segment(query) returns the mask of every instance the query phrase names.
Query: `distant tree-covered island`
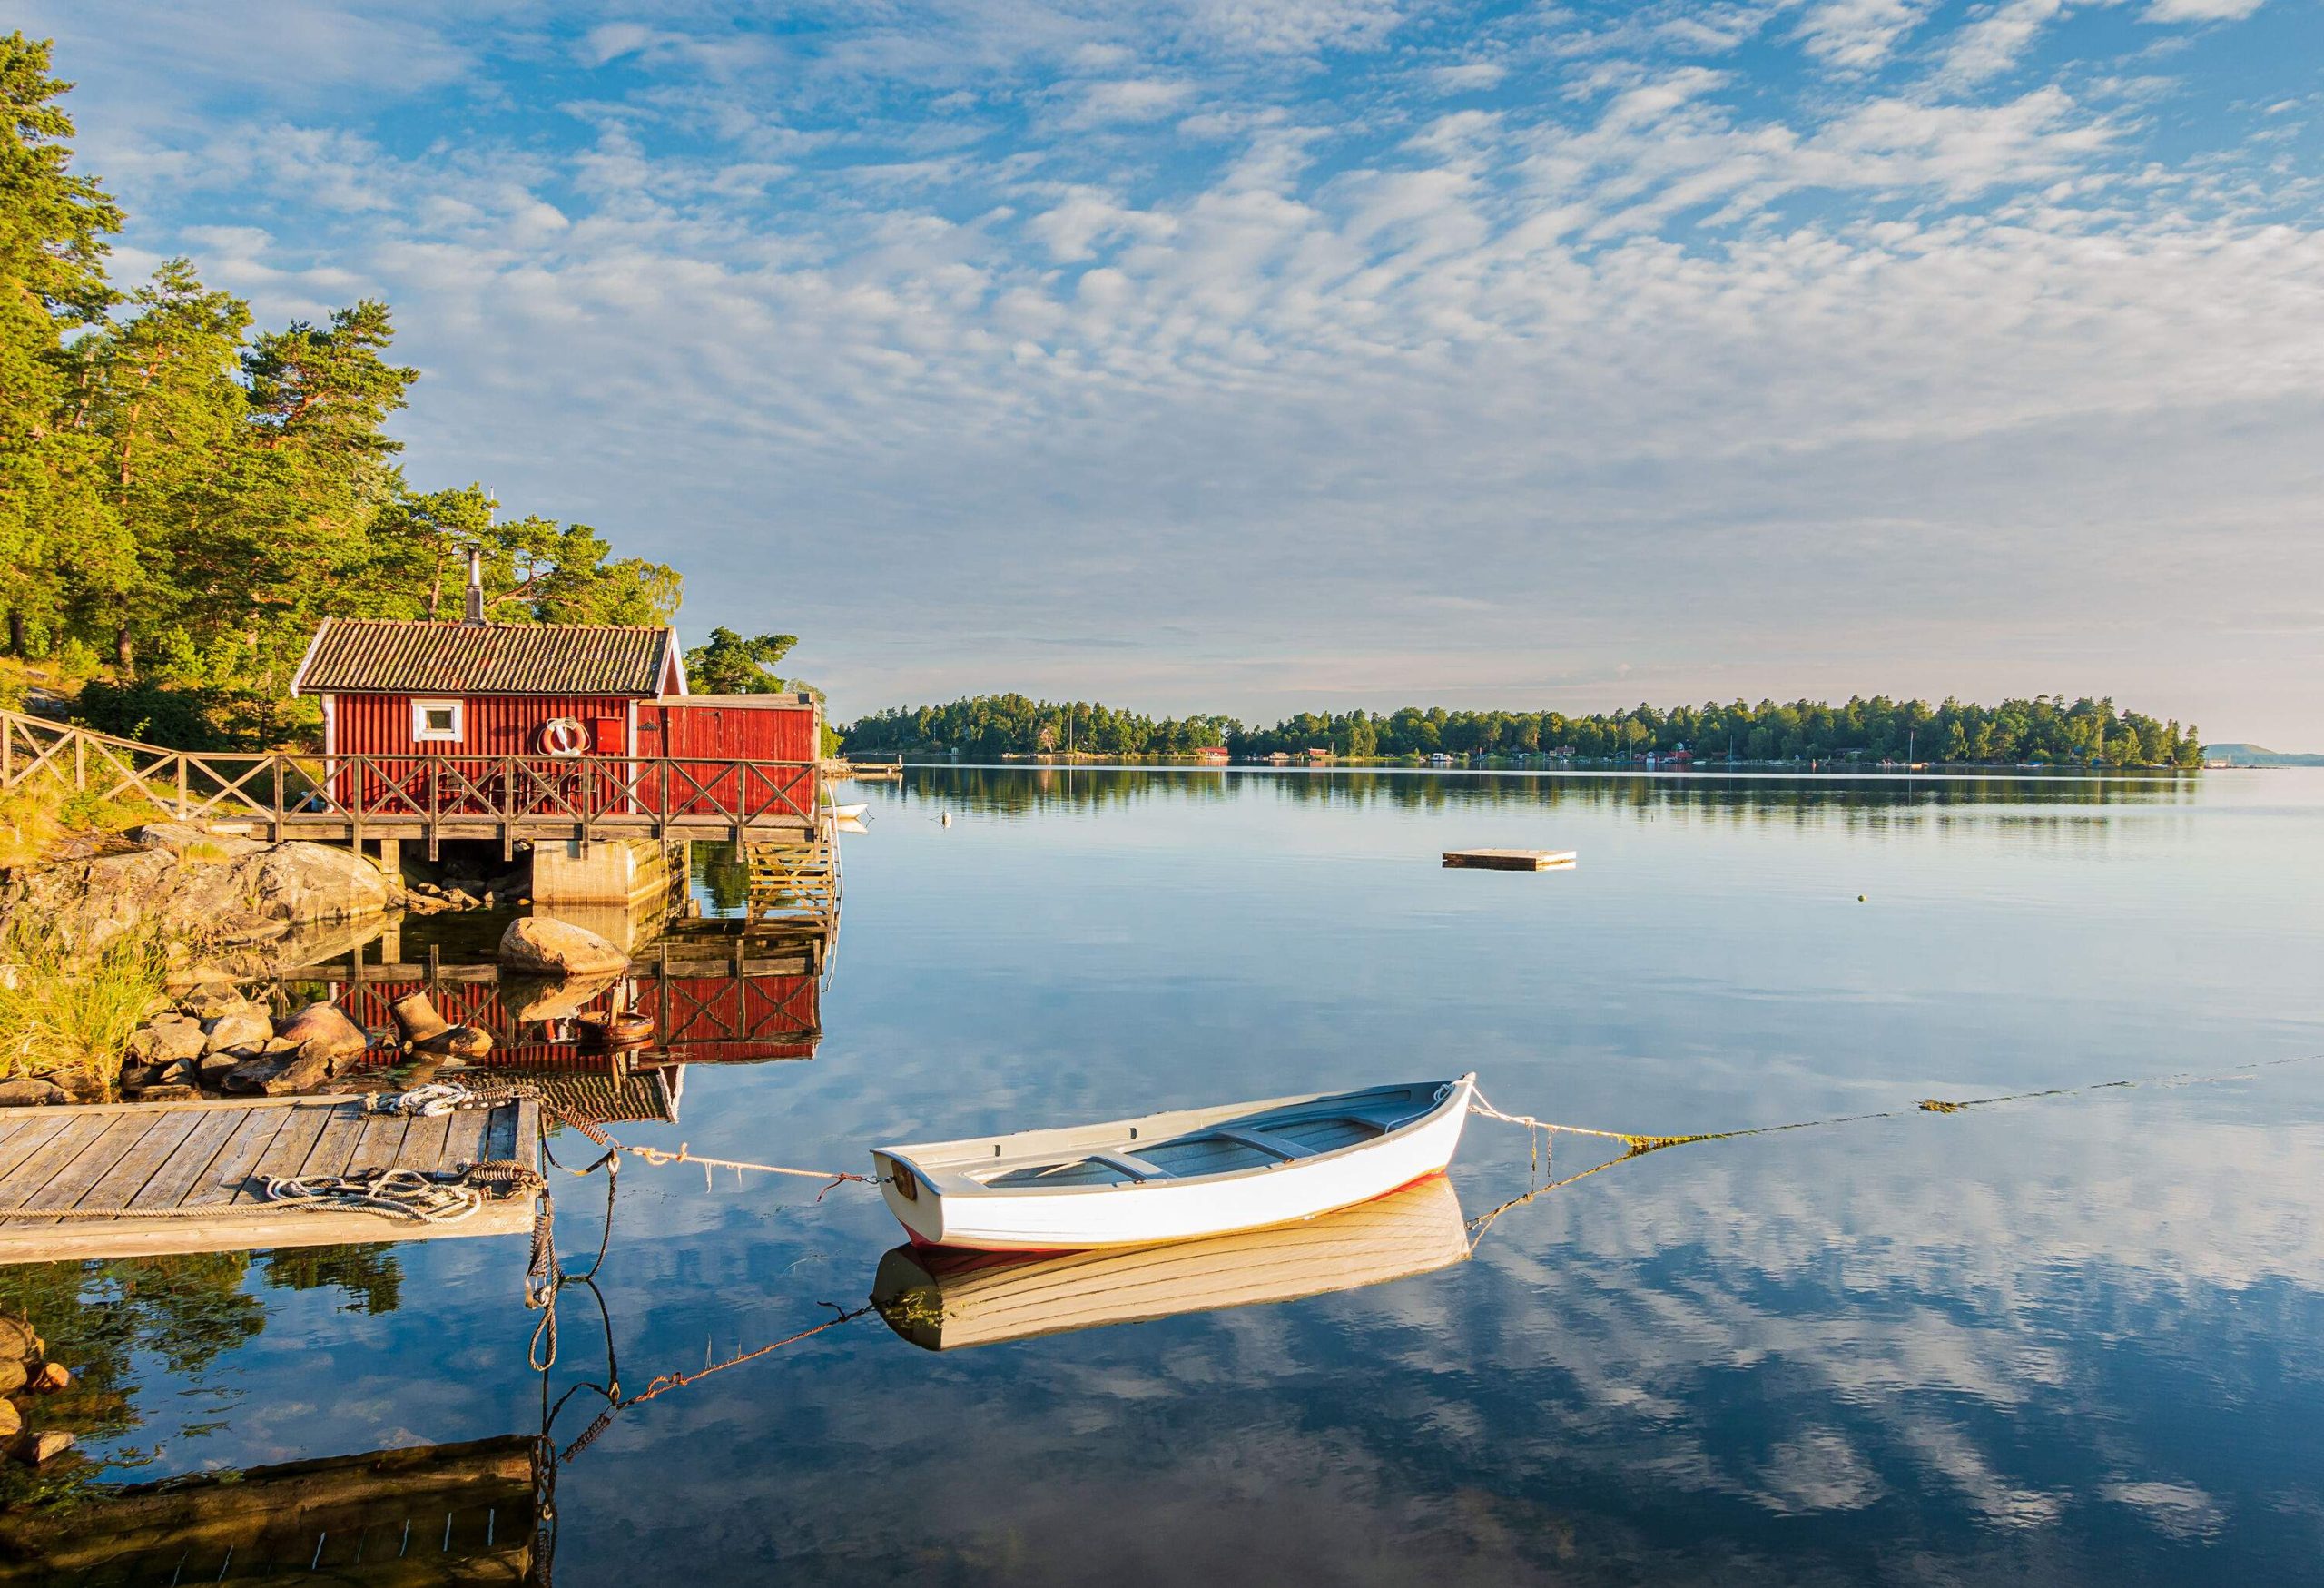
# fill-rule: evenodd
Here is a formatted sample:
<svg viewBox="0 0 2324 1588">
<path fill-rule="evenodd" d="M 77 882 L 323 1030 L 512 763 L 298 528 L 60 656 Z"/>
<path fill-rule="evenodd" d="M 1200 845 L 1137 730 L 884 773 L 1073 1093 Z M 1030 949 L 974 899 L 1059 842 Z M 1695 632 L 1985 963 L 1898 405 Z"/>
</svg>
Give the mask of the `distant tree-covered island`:
<svg viewBox="0 0 2324 1588">
<path fill-rule="evenodd" d="M 1984 705 L 1948 699 L 1937 705 L 1876 696 L 1835 704 L 1807 701 L 1717 704 L 1587 714 L 1408 707 L 1393 712 L 1302 713 L 1270 726 L 1249 726 L 1224 715 L 1157 717 L 1088 703 L 1038 701 L 1014 694 L 972 697 L 940 705 L 894 708 L 862 717 L 842 731 L 849 755 L 955 755 L 980 759 L 1071 753 L 1128 758 L 1187 756 L 1213 748 L 1242 760 L 1324 753 L 1336 760 L 1413 760 L 1442 754 L 1476 758 L 1553 756 L 1584 763 L 1684 755 L 1698 764 L 1906 763 L 2199 768 L 2204 756 L 2196 727 L 2118 709 L 2112 700 L 2043 695 Z"/>
</svg>

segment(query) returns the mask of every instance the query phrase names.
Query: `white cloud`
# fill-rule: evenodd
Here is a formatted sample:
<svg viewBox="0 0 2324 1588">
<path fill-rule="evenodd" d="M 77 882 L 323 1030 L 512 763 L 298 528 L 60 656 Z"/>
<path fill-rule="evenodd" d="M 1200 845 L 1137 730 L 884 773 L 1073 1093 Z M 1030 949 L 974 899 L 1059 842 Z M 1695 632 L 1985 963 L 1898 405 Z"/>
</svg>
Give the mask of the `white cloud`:
<svg viewBox="0 0 2324 1588">
<path fill-rule="evenodd" d="M 1396 25 L 1401 17 L 1397 0 L 1193 0 L 1189 8 L 1192 24 L 1204 35 L 1233 46 L 1265 54 L 1306 54 L 1327 49 L 1362 49 L 1378 45 Z"/>
<path fill-rule="evenodd" d="M 2252 15 L 2266 0 L 2152 0 L 2143 15 L 2143 20 L 2157 23 L 2202 22 L 2241 19 Z"/>
<path fill-rule="evenodd" d="M 1075 92 L 1076 103 L 1066 122 L 1069 126 L 1085 127 L 1114 123 L 1149 122 L 1167 114 L 1186 103 L 1193 92 L 1192 84 L 1180 81 L 1141 78 L 1098 82 L 1080 85 Z"/>
<path fill-rule="evenodd" d="M 1945 52 L 1939 71 L 1940 79 L 1955 86 L 1973 84 L 2014 71 L 2043 31 L 2067 9 L 2071 0 L 2002 0 L 1980 16 L 1957 30 Z"/>
<path fill-rule="evenodd" d="M 1489 90 L 1500 84 L 1507 75 L 1507 69 L 1502 64 L 1486 61 L 1432 68 L 1428 74 L 1429 80 L 1442 92 L 1452 94 Z"/>
<path fill-rule="evenodd" d="M 1828 65 L 1846 72 L 1867 72 L 1884 64 L 1902 40 L 1923 22 L 1933 0 L 1821 0 L 1801 20 L 1795 33 L 1807 53 Z"/>
</svg>

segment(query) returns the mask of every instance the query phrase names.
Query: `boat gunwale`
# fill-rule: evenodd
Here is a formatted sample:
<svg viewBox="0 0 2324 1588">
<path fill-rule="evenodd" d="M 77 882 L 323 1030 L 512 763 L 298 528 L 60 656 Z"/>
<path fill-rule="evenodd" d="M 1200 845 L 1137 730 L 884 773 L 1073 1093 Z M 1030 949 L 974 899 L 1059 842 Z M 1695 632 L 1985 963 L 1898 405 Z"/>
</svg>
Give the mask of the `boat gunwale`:
<svg viewBox="0 0 2324 1588">
<path fill-rule="evenodd" d="M 1472 1070 L 1449 1080 L 1386 1082 L 1375 1086 L 1163 1112 L 1049 1129 L 872 1148 L 873 1155 L 906 1168 L 941 1199 L 1071 1197 L 1139 1191 L 1157 1192 L 1237 1179 L 1276 1178 L 1294 1171 L 1331 1164 L 1423 1129 L 1456 1105 L 1464 1110 L 1476 1076 Z M 1204 1123 L 1216 1124 L 1298 1105 L 1358 1098 L 1369 1093 L 1417 1090 L 1433 1085 L 1445 1093 L 1406 1120 L 1371 1138 L 1296 1159 L 1166 1179 L 1052 1186 L 1027 1185 L 994 1187 L 961 1173 L 958 1162 L 925 1166 L 911 1154 L 1053 1136 L 1093 1139 L 1093 1151 L 1128 1144 L 1117 1136 L 1097 1134 L 1167 1119 L 1187 1121 L 1187 1129 L 1174 1130 L 1165 1140 L 1196 1132 Z M 1055 1146 L 1068 1151 L 1079 1143 L 1059 1141 Z"/>
</svg>

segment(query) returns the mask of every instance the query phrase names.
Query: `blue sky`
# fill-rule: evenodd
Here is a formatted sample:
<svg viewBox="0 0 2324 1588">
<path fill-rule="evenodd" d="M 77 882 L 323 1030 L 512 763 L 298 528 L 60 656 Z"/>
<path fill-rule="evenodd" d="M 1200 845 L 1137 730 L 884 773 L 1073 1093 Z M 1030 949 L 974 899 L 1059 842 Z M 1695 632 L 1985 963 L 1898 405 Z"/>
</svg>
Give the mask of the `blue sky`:
<svg viewBox="0 0 2324 1588">
<path fill-rule="evenodd" d="M 2224 736 L 2324 748 L 2323 6 L 2315 0 L 1811 0 L 1790 4 L 1462 5 L 1396 0 L 793 6 L 192 4 L 34 3 L 24 25 L 56 37 L 85 158 L 131 208 L 124 274 L 182 252 L 275 321 L 382 295 L 425 377 L 399 428 L 415 484 L 487 483 L 511 508 L 586 521 L 686 573 L 685 628 L 788 629 L 839 713 L 992 688 L 1246 714 L 1427 702 L 1580 708 L 1740 695 L 2102 692 Z"/>
</svg>

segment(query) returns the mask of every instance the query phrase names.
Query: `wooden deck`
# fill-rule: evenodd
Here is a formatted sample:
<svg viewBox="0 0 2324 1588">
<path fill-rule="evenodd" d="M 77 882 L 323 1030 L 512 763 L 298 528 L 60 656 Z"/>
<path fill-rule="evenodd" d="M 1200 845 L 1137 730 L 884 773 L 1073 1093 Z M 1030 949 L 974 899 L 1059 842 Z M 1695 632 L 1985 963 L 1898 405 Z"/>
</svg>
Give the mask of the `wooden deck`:
<svg viewBox="0 0 2324 1588">
<path fill-rule="evenodd" d="M 1577 852 L 1504 848 L 1481 848 L 1446 852 L 1443 855 L 1443 867 L 1459 869 L 1490 869 L 1530 872 L 1569 867 L 1576 863 Z"/>
<path fill-rule="evenodd" d="M 0 1110 L 0 1264 L 518 1232 L 530 1228 L 534 1199 L 524 1195 L 497 1201 L 456 1224 L 430 1225 L 361 1213 L 246 1210 L 264 1206 L 263 1180 L 277 1175 L 324 1176 L 385 1167 L 448 1171 L 485 1159 L 534 1163 L 540 1132 L 537 1105 L 524 1101 L 427 1119 L 366 1113 L 361 1098 L 317 1097 Z M 59 1218 L 40 1217 L 42 1210 L 80 1208 L 182 1208 L 189 1212 L 174 1218 Z"/>
</svg>

